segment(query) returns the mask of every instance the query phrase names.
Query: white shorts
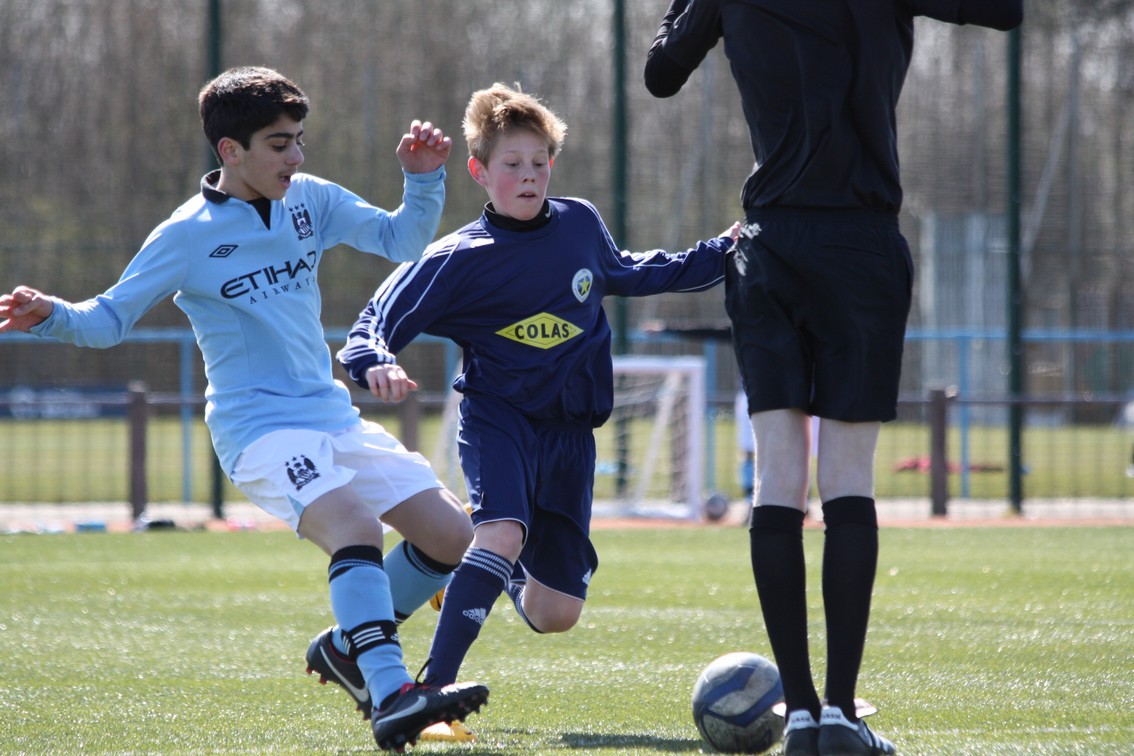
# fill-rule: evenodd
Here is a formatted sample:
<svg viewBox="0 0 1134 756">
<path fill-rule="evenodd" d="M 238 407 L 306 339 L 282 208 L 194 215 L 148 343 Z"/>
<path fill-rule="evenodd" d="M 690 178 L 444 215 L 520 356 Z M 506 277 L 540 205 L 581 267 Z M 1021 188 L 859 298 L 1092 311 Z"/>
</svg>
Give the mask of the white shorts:
<svg viewBox="0 0 1134 756">
<path fill-rule="evenodd" d="M 235 465 L 231 480 L 249 500 L 268 513 L 284 521 L 295 531 L 305 507 L 327 492 L 348 485 L 360 496 L 377 518 L 393 507 L 421 491 L 444 487 L 423 455 L 408 450 L 379 424 L 364 420 L 354 427 L 331 433 L 311 430 L 284 430 L 272 432 L 258 439 L 243 450 Z"/>
</svg>

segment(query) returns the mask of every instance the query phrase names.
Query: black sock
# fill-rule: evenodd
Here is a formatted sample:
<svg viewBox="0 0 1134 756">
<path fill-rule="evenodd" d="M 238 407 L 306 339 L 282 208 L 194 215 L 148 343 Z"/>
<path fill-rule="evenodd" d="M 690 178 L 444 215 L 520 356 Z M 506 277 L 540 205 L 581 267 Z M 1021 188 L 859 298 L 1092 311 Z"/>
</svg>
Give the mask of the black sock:
<svg viewBox="0 0 1134 756">
<path fill-rule="evenodd" d="M 822 572 L 822 584 L 827 630 L 827 673 L 825 694 L 829 704 L 841 708 L 848 720 L 855 721 L 854 695 L 864 649 L 879 548 L 877 518 L 874 499 L 867 497 L 842 497 L 823 503 L 825 538 Z"/>
<path fill-rule="evenodd" d="M 789 507 L 765 505 L 754 507 L 750 532 L 750 548 L 752 567 L 765 625 L 783 684 L 788 711 L 807 709 L 818 719 L 820 704 L 811 674 L 808 641 L 805 561 L 802 536 L 804 513 Z"/>
</svg>

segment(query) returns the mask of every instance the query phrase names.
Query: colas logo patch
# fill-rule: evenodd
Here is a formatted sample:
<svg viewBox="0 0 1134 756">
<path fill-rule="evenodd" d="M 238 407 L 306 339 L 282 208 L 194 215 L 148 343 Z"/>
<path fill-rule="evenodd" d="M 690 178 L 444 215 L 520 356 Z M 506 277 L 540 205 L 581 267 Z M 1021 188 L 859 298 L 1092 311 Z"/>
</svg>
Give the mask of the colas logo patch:
<svg viewBox="0 0 1134 756">
<path fill-rule="evenodd" d="M 582 329 L 567 321 L 545 312 L 537 314 L 497 331 L 499 335 L 522 344 L 543 349 L 548 349 L 565 342 L 579 335 Z"/>
</svg>

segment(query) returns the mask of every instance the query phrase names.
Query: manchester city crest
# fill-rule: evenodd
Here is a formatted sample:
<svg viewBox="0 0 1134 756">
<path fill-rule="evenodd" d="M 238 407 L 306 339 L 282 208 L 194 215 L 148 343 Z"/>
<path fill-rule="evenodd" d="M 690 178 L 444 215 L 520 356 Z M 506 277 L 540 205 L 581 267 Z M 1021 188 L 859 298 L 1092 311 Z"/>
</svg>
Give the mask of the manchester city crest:
<svg viewBox="0 0 1134 756">
<path fill-rule="evenodd" d="M 304 205 L 299 205 L 298 207 L 291 210 L 291 214 L 294 226 L 299 240 L 307 239 L 313 235 L 313 228 L 309 212 Z"/>
<path fill-rule="evenodd" d="M 287 473 L 290 480 L 298 492 L 306 485 L 320 476 L 315 465 L 310 459 L 303 455 L 299 455 L 288 460 L 286 464 Z"/>
</svg>

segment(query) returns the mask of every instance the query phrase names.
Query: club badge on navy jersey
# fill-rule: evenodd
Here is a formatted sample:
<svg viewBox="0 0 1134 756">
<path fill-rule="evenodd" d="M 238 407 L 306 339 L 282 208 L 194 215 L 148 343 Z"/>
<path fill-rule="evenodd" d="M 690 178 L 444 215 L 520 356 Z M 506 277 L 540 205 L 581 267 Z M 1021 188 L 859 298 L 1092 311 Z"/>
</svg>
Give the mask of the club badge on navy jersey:
<svg viewBox="0 0 1134 756">
<path fill-rule="evenodd" d="M 313 228 L 309 212 L 303 203 L 296 208 L 291 208 L 291 214 L 294 226 L 299 240 L 307 239 L 313 235 Z"/>
<path fill-rule="evenodd" d="M 577 300 L 581 303 L 585 301 L 589 295 L 593 284 L 593 274 L 589 269 L 583 268 L 577 271 L 574 276 L 572 282 L 572 292 Z"/>
</svg>

